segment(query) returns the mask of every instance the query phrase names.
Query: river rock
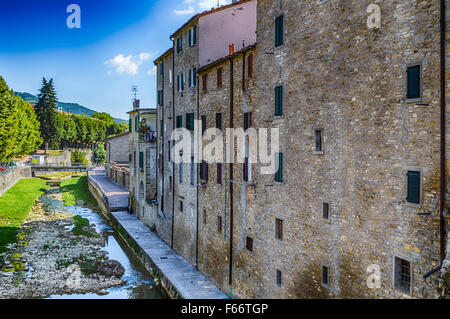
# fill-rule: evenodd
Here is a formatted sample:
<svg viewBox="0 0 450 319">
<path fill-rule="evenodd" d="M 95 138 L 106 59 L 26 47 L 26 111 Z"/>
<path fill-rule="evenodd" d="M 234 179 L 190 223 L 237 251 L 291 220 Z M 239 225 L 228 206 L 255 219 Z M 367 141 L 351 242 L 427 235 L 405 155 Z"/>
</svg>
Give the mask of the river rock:
<svg viewBox="0 0 450 319">
<path fill-rule="evenodd" d="M 99 261 L 96 263 L 97 269 L 99 274 L 108 277 L 116 276 L 115 277 L 119 278 L 124 274 L 125 270 L 123 266 L 117 261 L 113 260 L 107 260 L 105 261 Z"/>
</svg>

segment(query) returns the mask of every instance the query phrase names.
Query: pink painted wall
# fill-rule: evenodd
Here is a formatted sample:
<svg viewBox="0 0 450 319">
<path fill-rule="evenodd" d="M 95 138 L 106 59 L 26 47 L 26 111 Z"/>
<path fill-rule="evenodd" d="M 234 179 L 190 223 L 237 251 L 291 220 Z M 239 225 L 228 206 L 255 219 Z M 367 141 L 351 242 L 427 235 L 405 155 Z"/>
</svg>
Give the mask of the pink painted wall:
<svg viewBox="0 0 450 319">
<path fill-rule="evenodd" d="M 199 63 L 201 67 L 223 57 L 228 55 L 229 44 L 234 43 L 236 51 L 242 49 L 242 41 L 244 41 L 246 46 L 256 43 L 257 0 L 254 0 L 219 11 L 199 18 Z"/>
</svg>

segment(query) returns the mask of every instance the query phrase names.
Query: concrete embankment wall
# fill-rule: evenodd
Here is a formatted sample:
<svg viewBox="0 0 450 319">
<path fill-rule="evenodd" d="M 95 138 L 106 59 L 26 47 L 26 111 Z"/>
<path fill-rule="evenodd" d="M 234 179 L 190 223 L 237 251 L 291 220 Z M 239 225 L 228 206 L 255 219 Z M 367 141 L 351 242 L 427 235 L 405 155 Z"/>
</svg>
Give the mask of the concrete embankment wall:
<svg viewBox="0 0 450 319">
<path fill-rule="evenodd" d="M 25 167 L 23 168 L 17 168 L 12 172 L 10 172 L 0 175 L 0 196 L 2 195 L 23 178 L 31 178 L 32 176 L 30 167 Z"/>
</svg>

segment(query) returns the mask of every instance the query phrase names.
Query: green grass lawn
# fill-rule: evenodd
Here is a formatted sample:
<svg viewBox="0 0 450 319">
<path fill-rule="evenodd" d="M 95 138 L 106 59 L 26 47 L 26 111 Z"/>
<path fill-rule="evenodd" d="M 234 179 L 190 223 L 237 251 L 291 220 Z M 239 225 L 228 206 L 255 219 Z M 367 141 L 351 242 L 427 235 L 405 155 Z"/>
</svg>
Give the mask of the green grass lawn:
<svg viewBox="0 0 450 319">
<path fill-rule="evenodd" d="M 75 177 L 62 181 L 61 186 L 62 194 L 62 198 L 66 206 L 74 206 L 78 200 L 81 200 L 88 204 L 92 206 L 97 207 L 97 203 L 89 191 L 87 178 L 85 175 L 80 177 Z"/>
<path fill-rule="evenodd" d="M 48 188 L 44 180 L 36 178 L 31 178 L 29 179 L 22 179 L 12 187 L 4 194 L 0 198 L 0 253 L 5 252 L 8 244 L 15 241 L 18 230 L 23 223 L 31 208 L 34 204 L 36 199 L 43 195 L 46 189 Z"/>
</svg>

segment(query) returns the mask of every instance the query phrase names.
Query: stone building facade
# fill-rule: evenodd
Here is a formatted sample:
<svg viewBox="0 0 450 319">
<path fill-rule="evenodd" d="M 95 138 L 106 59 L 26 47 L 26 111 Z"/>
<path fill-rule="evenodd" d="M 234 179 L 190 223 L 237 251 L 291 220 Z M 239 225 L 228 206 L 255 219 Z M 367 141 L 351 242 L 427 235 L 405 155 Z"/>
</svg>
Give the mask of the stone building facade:
<svg viewBox="0 0 450 319">
<path fill-rule="evenodd" d="M 257 4 L 256 46 L 251 45 L 200 65 L 199 49 L 190 47 L 177 52 L 177 40 L 183 33 L 187 39 L 199 16 L 190 20 L 174 34 L 172 128 L 186 125 L 186 113 L 203 122 L 202 129 L 216 127 L 220 117 L 222 131 L 229 127 L 280 128 L 280 149 L 276 156 L 279 169 L 275 174 L 261 175 L 262 164 L 247 165 L 243 163 L 196 165 L 191 185 L 188 165 L 172 165 L 173 247 L 225 292 L 237 298 L 438 298 L 438 272 L 424 279 L 424 275 L 442 263 L 442 222 L 448 227 L 448 218 L 442 218 L 440 196 L 444 194 L 448 208 L 448 169 L 441 180 L 441 112 L 440 9 L 438 1 L 399 0 L 395 1 L 343 0 L 273 1 L 259 0 Z M 178 87 L 177 77 L 195 66 L 196 82 L 191 88 Z M 450 143 L 446 134 L 446 164 L 448 168 Z M 248 70 L 250 54 L 252 62 L 251 77 Z"/>
<path fill-rule="evenodd" d="M 110 137 L 106 139 L 106 151 L 107 157 L 106 162 L 124 163 L 122 164 L 129 163 L 130 150 L 129 147 L 129 133 L 125 131 L 125 133 Z"/>
</svg>

